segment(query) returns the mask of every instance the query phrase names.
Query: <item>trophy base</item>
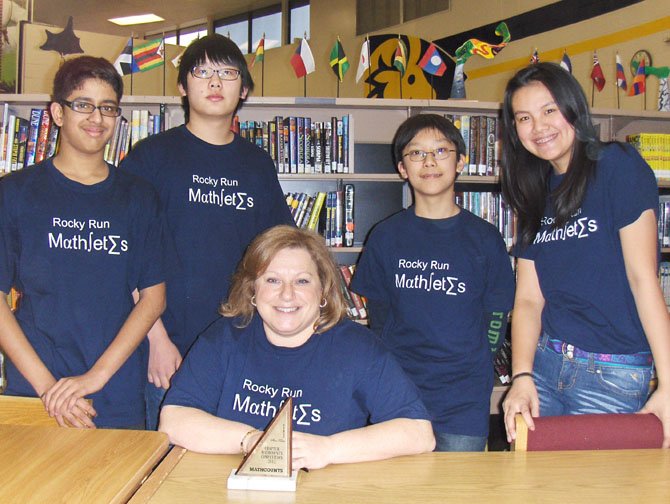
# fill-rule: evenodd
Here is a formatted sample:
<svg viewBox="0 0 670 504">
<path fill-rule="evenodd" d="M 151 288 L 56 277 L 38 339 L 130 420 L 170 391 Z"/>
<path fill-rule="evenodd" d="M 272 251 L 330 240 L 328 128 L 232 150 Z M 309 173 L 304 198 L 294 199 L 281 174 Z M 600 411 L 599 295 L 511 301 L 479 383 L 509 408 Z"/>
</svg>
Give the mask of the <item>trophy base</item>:
<svg viewBox="0 0 670 504">
<path fill-rule="evenodd" d="M 252 475 L 254 476 L 242 475 L 235 475 L 236 469 L 232 469 L 231 473 L 227 481 L 227 488 L 237 490 L 254 490 L 295 492 L 297 484 L 298 470 L 293 470 L 291 477 L 268 476 Z"/>
</svg>

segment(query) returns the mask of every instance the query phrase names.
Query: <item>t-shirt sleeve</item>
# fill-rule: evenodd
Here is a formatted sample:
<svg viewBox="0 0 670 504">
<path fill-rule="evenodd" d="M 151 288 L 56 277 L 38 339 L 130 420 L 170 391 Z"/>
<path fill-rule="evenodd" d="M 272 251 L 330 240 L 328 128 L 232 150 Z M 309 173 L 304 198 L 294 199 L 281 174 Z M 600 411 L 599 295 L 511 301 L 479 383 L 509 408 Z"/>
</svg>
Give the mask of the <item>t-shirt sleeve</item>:
<svg viewBox="0 0 670 504">
<path fill-rule="evenodd" d="M 265 205 L 265 222 L 262 223 L 262 228 L 259 232 L 276 225 L 296 225 L 292 217 L 280 184 L 273 164 L 268 157 L 267 178 L 267 182 L 265 186 L 267 189 L 267 201 L 262 203 Z"/>
<path fill-rule="evenodd" d="M 491 237 L 490 244 L 490 257 L 488 262 L 487 281 L 487 285 L 484 303 L 484 308 L 485 312 L 508 312 L 513 306 L 515 286 L 515 281 L 510 259 L 501 236 L 495 230 Z"/>
<path fill-rule="evenodd" d="M 0 219 L 0 290 L 5 293 L 9 292 L 15 281 L 15 275 L 16 241 L 13 237 L 13 228 L 10 213 L 10 209 L 9 198 L 6 191 L 8 183 L 0 183 L 0 211 L 2 216 Z"/>
<path fill-rule="evenodd" d="M 353 399 L 363 403 L 364 408 L 370 413 L 370 422 L 374 424 L 398 418 L 422 419 L 431 420 L 430 416 L 419 395 L 418 389 L 409 379 L 395 359 L 378 344 L 376 344 L 366 372 L 355 389 Z"/>
<path fill-rule="evenodd" d="M 645 210 L 652 209 L 657 213 L 658 207 L 658 186 L 652 170 L 632 146 L 621 144 L 614 144 L 607 149 L 602 161 L 605 165 L 608 180 L 609 200 L 612 204 L 612 222 L 616 229 L 620 229 L 636 221 Z"/>
<path fill-rule="evenodd" d="M 390 305 L 391 300 L 388 291 L 384 285 L 384 281 L 386 274 L 381 252 L 382 246 L 378 235 L 373 231 L 369 238 L 359 259 L 352 279 L 351 288 L 354 292 L 367 297 L 385 305 Z"/>
<path fill-rule="evenodd" d="M 224 383 L 223 378 L 226 374 L 227 368 L 226 352 L 224 352 L 225 340 L 224 330 L 221 323 L 215 323 L 200 336 L 189 351 L 173 379 L 164 401 L 164 405 L 175 405 L 196 408 L 211 414 L 216 415 Z"/>
<path fill-rule="evenodd" d="M 137 239 L 141 244 L 137 256 L 139 271 L 137 288 L 141 289 L 155 285 L 165 281 L 165 261 L 164 257 L 165 243 L 164 222 L 162 218 L 157 193 L 147 186 L 146 196 L 142 198 L 143 208 L 138 217 L 140 224 L 137 229 Z"/>
<path fill-rule="evenodd" d="M 153 183 L 153 165 L 157 163 L 151 163 L 146 161 L 150 156 L 148 151 L 151 150 L 151 145 L 147 142 L 139 142 L 119 164 L 119 168 L 142 178 Z"/>
</svg>

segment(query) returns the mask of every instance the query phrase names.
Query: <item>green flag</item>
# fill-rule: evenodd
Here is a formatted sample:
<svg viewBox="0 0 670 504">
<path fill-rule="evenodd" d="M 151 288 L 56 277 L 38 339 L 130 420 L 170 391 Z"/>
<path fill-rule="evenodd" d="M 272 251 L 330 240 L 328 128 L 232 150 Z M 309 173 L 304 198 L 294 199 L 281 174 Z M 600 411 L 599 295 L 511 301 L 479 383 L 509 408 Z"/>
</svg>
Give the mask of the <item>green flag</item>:
<svg viewBox="0 0 670 504">
<path fill-rule="evenodd" d="M 340 81 L 341 82 L 345 73 L 347 72 L 350 66 L 339 39 L 338 37 L 331 51 L 330 56 L 330 65 L 333 71 Z"/>
</svg>

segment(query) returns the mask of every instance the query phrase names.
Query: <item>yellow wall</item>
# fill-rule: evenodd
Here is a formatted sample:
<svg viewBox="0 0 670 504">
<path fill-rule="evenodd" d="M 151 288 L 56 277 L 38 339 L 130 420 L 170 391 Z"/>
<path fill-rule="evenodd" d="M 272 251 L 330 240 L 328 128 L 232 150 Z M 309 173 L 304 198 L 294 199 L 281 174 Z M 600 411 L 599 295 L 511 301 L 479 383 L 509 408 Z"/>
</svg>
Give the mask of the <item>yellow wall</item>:
<svg viewBox="0 0 670 504">
<path fill-rule="evenodd" d="M 599 108 L 616 108 L 616 89 L 614 85 L 614 60 L 617 49 L 626 68 L 633 53 L 639 49 L 647 49 L 654 59 L 654 66 L 670 65 L 670 44 L 664 41 L 670 38 L 670 16 L 666 0 L 647 0 L 632 6 L 582 22 L 516 41 L 512 32 L 512 42 L 493 61 L 473 56 L 465 63 L 467 99 L 486 101 L 500 101 L 507 81 L 515 71 L 526 65 L 534 48 L 538 48 L 541 60 L 559 62 L 565 48 L 572 60 L 574 76 L 581 82 L 590 100 L 592 53 L 596 49 L 607 80 L 606 88 L 595 96 L 595 106 Z M 336 96 L 337 80 L 328 65 L 329 52 L 338 34 L 352 66 L 340 86 L 340 97 L 362 97 L 365 93 L 364 82 L 354 83 L 360 48 L 364 38 L 355 36 L 355 12 L 356 0 L 339 0 L 336 5 L 330 0 L 311 0 L 311 35 L 310 44 L 316 63 L 317 71 L 307 77 L 307 96 Z M 427 40 L 438 39 L 511 17 L 554 2 L 549 0 L 480 0 L 476 2 L 453 0 L 451 11 L 436 14 L 378 32 L 419 36 Z M 298 44 L 265 50 L 264 96 L 303 96 L 303 79 L 296 79 L 288 61 Z M 647 109 L 656 109 L 658 80 L 651 76 L 647 81 Z M 625 97 L 621 94 L 621 108 L 642 110 L 644 97 Z M 261 72 L 259 64 L 251 72 L 258 86 L 253 95 L 261 96 Z M 489 42 L 498 42 L 499 38 L 492 33 Z M 627 78 L 630 84 L 632 78 L 627 67 Z"/>
<path fill-rule="evenodd" d="M 512 41 L 493 61 L 473 56 L 466 64 L 466 93 L 469 100 L 500 101 L 505 84 L 514 71 L 527 64 L 530 55 L 537 46 L 542 61 L 559 61 L 565 48 L 571 57 L 574 75 L 582 84 L 590 100 L 592 52 L 596 49 L 607 80 L 606 88 L 595 96 L 595 106 L 599 108 L 616 108 L 616 88 L 614 84 L 614 57 L 618 50 L 626 68 L 633 53 L 639 49 L 647 49 L 652 54 L 655 66 L 670 65 L 670 14 L 667 8 L 667 0 L 646 0 L 632 6 L 589 20 L 516 41 L 512 32 Z M 362 38 L 355 35 L 356 0 L 311 0 L 311 46 L 317 70 L 307 77 L 307 96 L 337 96 L 337 80 L 328 64 L 330 49 L 339 34 L 351 66 L 340 86 L 340 97 L 361 97 L 365 95 L 365 84 L 354 82 Z M 398 33 L 434 40 L 508 18 L 553 2 L 549 0 L 452 0 L 452 10 L 383 30 L 377 33 Z M 296 79 L 289 61 L 298 44 L 266 50 L 264 68 L 259 64 L 250 70 L 257 86 L 253 96 L 304 96 L 303 79 Z M 44 26 L 30 25 L 24 38 L 26 68 L 23 93 L 49 92 L 51 81 L 60 61 L 60 56 L 52 51 L 47 52 L 37 49 L 46 39 Z M 86 53 L 114 60 L 126 43 L 125 38 L 75 31 Z M 163 95 L 163 73 L 161 68 L 133 75 L 133 95 Z M 168 61 L 181 50 L 174 46 L 167 46 L 166 95 L 176 95 L 176 70 Z M 656 109 L 658 80 L 651 76 L 647 81 L 647 109 Z M 639 110 L 643 109 L 644 97 L 625 97 L 621 94 L 621 108 Z M 125 76 L 126 94 L 130 94 L 130 76 Z M 498 42 L 499 38 L 492 33 L 487 41 Z M 627 67 L 629 84 L 632 78 Z"/>
</svg>

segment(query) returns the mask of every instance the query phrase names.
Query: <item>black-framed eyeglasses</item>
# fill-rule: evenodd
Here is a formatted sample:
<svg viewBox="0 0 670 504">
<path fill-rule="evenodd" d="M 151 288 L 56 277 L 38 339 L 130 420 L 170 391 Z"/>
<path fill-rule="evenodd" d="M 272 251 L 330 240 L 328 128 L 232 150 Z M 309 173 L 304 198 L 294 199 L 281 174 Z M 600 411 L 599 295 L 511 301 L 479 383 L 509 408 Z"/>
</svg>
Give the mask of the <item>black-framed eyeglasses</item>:
<svg viewBox="0 0 670 504">
<path fill-rule="evenodd" d="M 209 67 L 195 66 L 191 71 L 192 76 L 196 78 L 203 79 L 209 79 L 216 73 L 221 80 L 228 81 L 233 81 L 239 78 L 241 73 L 239 69 L 230 68 L 214 69 Z"/>
<path fill-rule="evenodd" d="M 100 111 L 101 115 L 108 117 L 117 117 L 121 115 L 122 109 L 118 105 L 104 104 L 97 106 L 89 102 L 76 100 L 73 101 L 61 100 L 62 104 L 67 106 L 76 112 L 84 114 L 92 114 L 96 109 Z"/>
<path fill-rule="evenodd" d="M 435 160 L 443 160 L 449 158 L 451 152 L 456 152 L 456 149 L 450 149 L 446 148 L 438 148 L 430 151 L 426 151 L 415 149 L 403 154 L 403 157 L 409 157 L 410 160 L 416 162 L 420 162 L 425 160 L 428 154 L 432 154 Z"/>
</svg>

